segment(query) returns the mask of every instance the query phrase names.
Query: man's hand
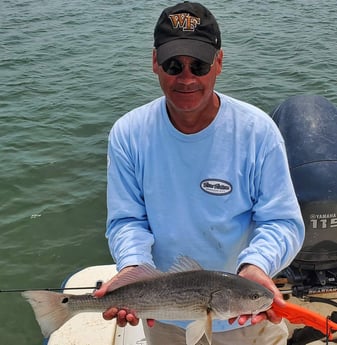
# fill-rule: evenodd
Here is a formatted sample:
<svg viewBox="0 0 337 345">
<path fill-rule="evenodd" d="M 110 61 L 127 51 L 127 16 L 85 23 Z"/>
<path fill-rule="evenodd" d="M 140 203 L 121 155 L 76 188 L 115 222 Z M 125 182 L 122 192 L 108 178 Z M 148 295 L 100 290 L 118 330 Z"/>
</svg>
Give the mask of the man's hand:
<svg viewBox="0 0 337 345">
<path fill-rule="evenodd" d="M 285 302 L 281 293 L 274 283 L 271 278 L 266 275 L 263 270 L 256 266 L 251 264 L 246 264 L 239 273 L 239 275 L 245 278 L 256 282 L 265 287 L 273 292 L 274 296 L 274 303 L 284 307 Z M 268 320 L 276 324 L 281 322 L 282 318 L 277 315 L 272 309 L 265 311 L 253 316 L 251 315 L 242 315 L 237 318 L 233 318 L 228 321 L 232 324 L 237 319 L 239 325 L 244 325 L 250 318 L 252 324 L 256 324 L 264 320 Z"/>
<path fill-rule="evenodd" d="M 137 326 L 139 322 L 139 318 L 137 318 L 135 311 L 126 309 L 119 309 L 115 307 L 112 307 L 103 312 L 103 318 L 106 320 L 110 320 L 117 317 L 117 324 L 121 327 L 125 327 L 128 323 L 133 326 Z M 123 269 L 116 275 L 108 281 L 102 284 L 99 290 L 94 291 L 94 296 L 99 298 L 104 296 L 109 292 L 116 288 L 120 279 L 132 270 L 136 269 L 137 266 L 130 266 Z M 154 325 L 154 320 L 148 318 L 147 323 L 150 328 Z"/>
</svg>

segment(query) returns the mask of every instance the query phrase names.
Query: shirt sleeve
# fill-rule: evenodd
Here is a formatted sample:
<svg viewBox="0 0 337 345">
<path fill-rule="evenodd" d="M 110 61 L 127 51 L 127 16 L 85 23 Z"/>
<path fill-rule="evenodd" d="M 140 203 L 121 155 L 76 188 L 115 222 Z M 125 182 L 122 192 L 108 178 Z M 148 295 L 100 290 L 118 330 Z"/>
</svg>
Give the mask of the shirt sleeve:
<svg viewBox="0 0 337 345">
<path fill-rule="evenodd" d="M 256 161 L 255 173 L 253 183 L 253 197 L 254 201 L 253 212 L 254 229 L 248 247 L 241 252 L 238 258 L 238 268 L 244 263 L 255 264 L 272 277 L 291 263 L 302 246 L 304 238 L 304 226 L 300 210 L 290 175 L 285 148 L 282 141 L 276 145 L 267 153 L 259 157 Z"/>
<path fill-rule="evenodd" d="M 146 213 L 143 194 L 135 172 L 135 154 L 132 150 L 130 140 L 124 135 L 123 128 L 116 123 L 109 134 L 108 149 L 107 186 L 107 227 L 106 234 L 111 254 L 117 266 L 118 271 L 127 266 L 145 263 L 153 265 L 151 250 L 154 240 L 153 235 L 150 229 Z"/>
</svg>

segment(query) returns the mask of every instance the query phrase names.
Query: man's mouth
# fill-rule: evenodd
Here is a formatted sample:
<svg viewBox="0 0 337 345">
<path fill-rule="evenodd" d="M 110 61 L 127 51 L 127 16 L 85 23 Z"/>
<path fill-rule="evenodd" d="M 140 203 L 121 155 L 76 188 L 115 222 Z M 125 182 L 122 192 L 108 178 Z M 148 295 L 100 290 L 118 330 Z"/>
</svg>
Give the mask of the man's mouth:
<svg viewBox="0 0 337 345">
<path fill-rule="evenodd" d="M 175 88 L 175 91 L 181 93 L 186 93 L 186 94 L 190 93 L 194 93 L 200 91 L 200 88 L 196 87 L 192 88 L 181 88 L 177 87 L 179 88 Z"/>
</svg>

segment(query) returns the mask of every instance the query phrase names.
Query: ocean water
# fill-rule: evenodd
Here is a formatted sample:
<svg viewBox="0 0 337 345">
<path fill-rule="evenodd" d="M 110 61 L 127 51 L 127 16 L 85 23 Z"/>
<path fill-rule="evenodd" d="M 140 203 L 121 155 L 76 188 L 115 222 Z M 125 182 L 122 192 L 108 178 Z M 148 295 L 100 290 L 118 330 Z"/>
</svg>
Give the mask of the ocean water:
<svg viewBox="0 0 337 345">
<path fill-rule="evenodd" d="M 80 268 L 112 262 L 104 236 L 106 211 L 105 200 L 107 135 L 115 120 L 129 110 L 162 95 L 151 66 L 152 34 L 155 23 L 162 9 L 176 1 L 114 0 L 85 1 L 81 0 L 0 0 L 0 261 L 0 289 L 23 288 L 58 287 L 67 276 Z M 266 1 L 236 0 L 208 0 L 203 2 L 217 17 L 221 30 L 225 56 L 223 70 L 217 81 L 216 90 L 257 105 L 268 112 L 277 104 L 290 95 L 308 93 L 320 94 L 337 104 L 337 44 L 336 23 L 337 13 L 335 1 L 291 0 Z M 0 293 L 0 344 L 42 345 L 42 337 L 29 306 L 19 294 Z"/>
</svg>

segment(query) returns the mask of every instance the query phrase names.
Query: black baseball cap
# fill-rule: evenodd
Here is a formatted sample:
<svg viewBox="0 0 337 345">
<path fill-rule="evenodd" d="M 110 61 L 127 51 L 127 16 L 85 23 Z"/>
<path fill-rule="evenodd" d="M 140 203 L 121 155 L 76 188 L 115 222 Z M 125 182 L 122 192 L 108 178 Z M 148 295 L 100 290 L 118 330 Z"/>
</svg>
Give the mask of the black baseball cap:
<svg viewBox="0 0 337 345">
<path fill-rule="evenodd" d="M 157 22 L 154 32 L 154 46 L 157 51 L 157 59 L 159 66 L 168 59 L 174 56 L 183 55 L 190 56 L 211 64 L 213 63 L 216 51 L 221 48 L 221 34 L 216 19 L 209 10 L 199 3 L 194 3 L 186 1 L 184 2 L 164 9 Z"/>
</svg>

